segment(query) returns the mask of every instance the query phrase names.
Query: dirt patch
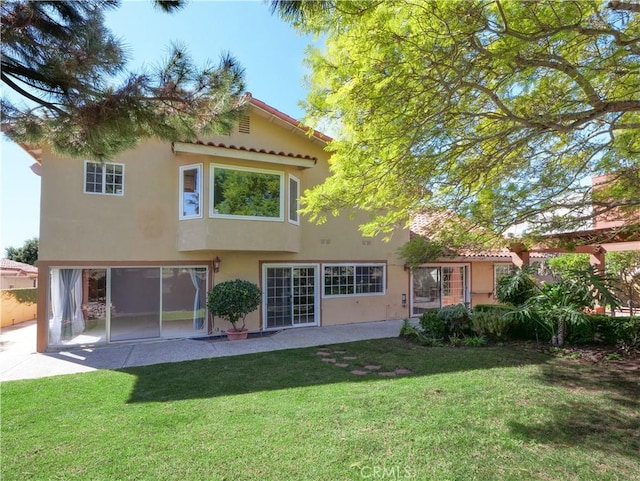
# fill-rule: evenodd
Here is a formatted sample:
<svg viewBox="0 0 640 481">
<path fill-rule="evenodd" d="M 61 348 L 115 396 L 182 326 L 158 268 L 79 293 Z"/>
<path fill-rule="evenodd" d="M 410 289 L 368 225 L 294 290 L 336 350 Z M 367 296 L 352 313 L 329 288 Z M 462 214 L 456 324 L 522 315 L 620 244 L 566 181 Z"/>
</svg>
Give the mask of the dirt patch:
<svg viewBox="0 0 640 481">
<path fill-rule="evenodd" d="M 545 345 L 539 345 L 528 343 L 514 343 L 514 347 L 538 351 L 555 357 L 572 360 L 578 363 L 590 365 L 599 365 L 609 367 L 615 367 L 623 370 L 630 371 L 640 372 L 640 348 L 631 348 L 627 346 L 612 346 L 592 345 L 568 346 L 559 348 Z"/>
</svg>

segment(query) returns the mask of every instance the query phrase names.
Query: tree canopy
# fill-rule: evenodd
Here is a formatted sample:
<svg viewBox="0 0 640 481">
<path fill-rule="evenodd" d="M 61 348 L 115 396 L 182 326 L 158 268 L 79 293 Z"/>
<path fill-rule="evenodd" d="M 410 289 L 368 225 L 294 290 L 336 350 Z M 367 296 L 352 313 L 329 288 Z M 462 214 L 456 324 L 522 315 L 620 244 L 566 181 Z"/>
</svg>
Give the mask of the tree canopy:
<svg viewBox="0 0 640 481">
<path fill-rule="evenodd" d="M 31 265 L 36 265 L 38 258 L 39 243 L 38 238 L 32 238 L 24 242 L 23 246 L 18 248 L 14 247 L 9 247 L 5 249 L 6 257 L 11 260 Z"/>
<path fill-rule="evenodd" d="M 331 177 L 323 184 L 306 193 L 302 200 L 305 212 L 318 221 L 349 206 L 371 211 L 371 221 L 360 227 L 368 234 L 391 231 L 417 211 L 448 211 L 501 235 L 516 223 L 531 222 L 530 232 L 569 230 L 585 225 L 594 216 L 613 211 L 623 216 L 640 208 L 640 8 L 636 2 L 592 0 L 555 1 L 489 0 L 462 1 L 412 0 L 402 1 L 333 1 L 315 2 L 272 1 L 272 8 L 302 31 L 325 35 L 325 48 L 308 50 L 310 92 L 306 101 L 307 121 L 333 129 Z M 610 173 L 609 183 L 593 191 L 591 177 Z"/>
<path fill-rule="evenodd" d="M 0 3 L 1 21 L 1 79 L 6 91 L 13 91 L 13 96 L 2 100 L 2 131 L 16 142 L 31 144 L 48 144 L 57 152 L 75 157 L 86 156 L 98 160 L 104 160 L 134 145 L 140 138 L 153 137 L 168 140 L 191 140 L 200 132 L 226 132 L 233 124 L 245 102 L 243 72 L 237 61 L 228 54 L 222 54 L 220 62 L 197 68 L 191 61 L 184 48 L 175 45 L 166 62 L 151 71 L 136 73 L 126 71 L 127 58 L 122 43 L 104 26 L 104 12 L 119 6 L 118 0 L 50 1 L 8 0 Z M 154 4 L 166 11 L 176 10 L 185 3 L 181 0 L 155 0 Z"/>
</svg>

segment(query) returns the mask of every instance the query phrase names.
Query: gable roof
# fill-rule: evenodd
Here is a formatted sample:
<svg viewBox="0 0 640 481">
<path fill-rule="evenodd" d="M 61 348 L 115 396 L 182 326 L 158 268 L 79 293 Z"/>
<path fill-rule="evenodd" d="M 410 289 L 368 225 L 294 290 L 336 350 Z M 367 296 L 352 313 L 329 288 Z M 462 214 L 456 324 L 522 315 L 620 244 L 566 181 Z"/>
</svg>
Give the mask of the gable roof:
<svg viewBox="0 0 640 481">
<path fill-rule="evenodd" d="M 27 264 L 11 260 L 3 257 L 0 261 L 0 270 L 4 272 L 4 271 L 8 271 L 14 273 L 18 275 L 38 274 L 38 268 L 34 266 Z"/>
<path fill-rule="evenodd" d="M 250 99 L 249 103 L 258 114 L 263 114 L 261 115 L 271 117 L 293 130 L 297 130 L 307 136 L 311 135 L 312 140 L 317 140 L 324 144 L 332 141 L 332 138 L 310 127 L 306 126 L 299 121 L 258 99 L 253 97 L 249 92 L 248 95 Z"/>
<path fill-rule="evenodd" d="M 325 145 L 333 140 L 330 136 L 324 134 L 303 124 L 298 120 L 284 113 L 262 101 L 252 96 L 251 92 L 245 94 L 249 99 L 249 107 L 257 114 L 275 121 L 284 127 L 299 134 L 303 135 L 316 142 Z M 39 146 L 29 145 L 21 143 L 20 146 L 32 157 L 36 160 L 38 164 L 42 162 L 42 150 Z M 299 158 L 310 160 L 317 161 L 317 158 L 295 153 L 283 152 L 264 152 L 260 151 L 260 153 L 266 153 L 279 156 Z M 249 150 L 241 146 L 207 143 L 199 141 L 193 143 L 203 145 L 241 150 Z M 38 175 L 37 168 L 34 164 L 31 169 Z"/>
</svg>

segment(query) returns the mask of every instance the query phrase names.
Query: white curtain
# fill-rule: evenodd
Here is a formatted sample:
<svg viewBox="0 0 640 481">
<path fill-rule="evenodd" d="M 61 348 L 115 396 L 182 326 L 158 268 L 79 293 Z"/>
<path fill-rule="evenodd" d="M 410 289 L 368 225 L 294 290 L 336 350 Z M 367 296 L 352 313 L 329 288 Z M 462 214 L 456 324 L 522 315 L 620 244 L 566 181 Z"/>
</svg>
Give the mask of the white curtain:
<svg viewBox="0 0 640 481">
<path fill-rule="evenodd" d="M 190 277 L 195 289 L 195 293 L 193 311 L 193 326 L 194 330 L 199 330 L 203 329 L 204 325 L 204 316 L 201 311 L 202 305 L 200 297 L 201 297 L 201 287 L 202 279 L 198 276 L 199 272 L 196 268 L 192 268 L 188 270 Z"/>
<path fill-rule="evenodd" d="M 50 284 L 52 316 L 49 323 L 49 336 L 51 345 L 58 345 L 65 341 L 69 340 L 79 333 L 84 331 L 84 321 L 81 309 L 82 295 L 82 269 L 59 269 L 55 268 L 51 270 L 51 280 Z"/>
</svg>

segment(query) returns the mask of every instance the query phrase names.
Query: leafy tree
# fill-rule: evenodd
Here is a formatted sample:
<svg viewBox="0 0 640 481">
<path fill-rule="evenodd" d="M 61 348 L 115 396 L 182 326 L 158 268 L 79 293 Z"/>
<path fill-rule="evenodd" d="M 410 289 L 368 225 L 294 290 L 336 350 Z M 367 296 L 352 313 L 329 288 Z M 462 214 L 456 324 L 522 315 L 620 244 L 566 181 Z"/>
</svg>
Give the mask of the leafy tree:
<svg viewBox="0 0 640 481">
<path fill-rule="evenodd" d="M 450 210 L 500 234 L 515 223 L 533 221 L 530 231 L 571 230 L 596 214 L 614 211 L 624 216 L 640 206 L 640 74 L 640 7 L 633 1 L 573 0 L 561 1 L 486 0 L 446 2 L 437 0 L 292 2 L 275 0 L 271 8 L 302 31 L 325 34 L 325 49 L 311 49 L 307 59 L 311 67 L 307 112 L 310 122 L 332 126 L 336 140 L 330 144 L 333 175 L 323 184 L 304 194 L 303 211 L 319 222 L 346 207 L 359 207 L 375 213 L 361 228 L 368 234 L 392 230 L 419 209 Z M 604 173 L 612 173 L 609 184 L 595 194 L 582 180 Z"/>
<path fill-rule="evenodd" d="M 277 175 L 228 169 L 216 168 L 214 184 L 214 206 L 219 214 L 270 217 L 280 217 L 280 177 Z"/>
<path fill-rule="evenodd" d="M 445 256 L 450 253 L 441 243 L 429 241 L 420 236 L 416 236 L 402 246 L 398 250 L 398 256 L 405 261 L 406 265 L 412 270 L 418 267 L 422 264 L 435 261 L 441 257 Z"/>
<path fill-rule="evenodd" d="M 621 297 L 627 302 L 630 309 L 630 315 L 633 315 L 635 306 L 640 305 L 640 251 L 624 251 L 620 252 L 613 252 L 606 254 L 606 261 L 605 265 L 608 273 L 618 278 L 621 290 Z"/>
<path fill-rule="evenodd" d="M 590 265 L 590 259 L 589 254 L 564 254 L 551 258 L 547 259 L 546 263 L 551 269 L 555 277 L 564 277 L 568 275 L 573 271 L 583 269 L 587 269 Z"/>
<path fill-rule="evenodd" d="M 33 238 L 25 241 L 22 247 L 17 248 L 13 247 L 9 247 L 5 249 L 7 258 L 11 260 L 35 266 L 38 259 L 38 251 L 39 243 L 38 238 Z"/>
<path fill-rule="evenodd" d="M 8 0 L 0 4 L 2 41 L 1 48 L 1 78 L 3 86 L 23 102 L 2 99 L 2 131 L 15 141 L 23 143 L 48 144 L 59 153 L 76 157 L 85 156 L 98 160 L 104 160 L 134 145 L 140 138 L 153 137 L 168 140 L 191 140 L 200 132 L 224 132 L 230 128 L 246 101 L 244 96 L 243 71 L 230 55 L 223 55 L 219 63 L 196 68 L 182 47 L 175 45 L 166 62 L 152 71 L 139 73 L 125 72 L 126 56 L 122 43 L 104 26 L 104 12 L 119 6 L 118 0 L 52 1 Z M 184 1 L 157 1 L 153 3 L 167 12 L 181 7 Z"/>
</svg>

